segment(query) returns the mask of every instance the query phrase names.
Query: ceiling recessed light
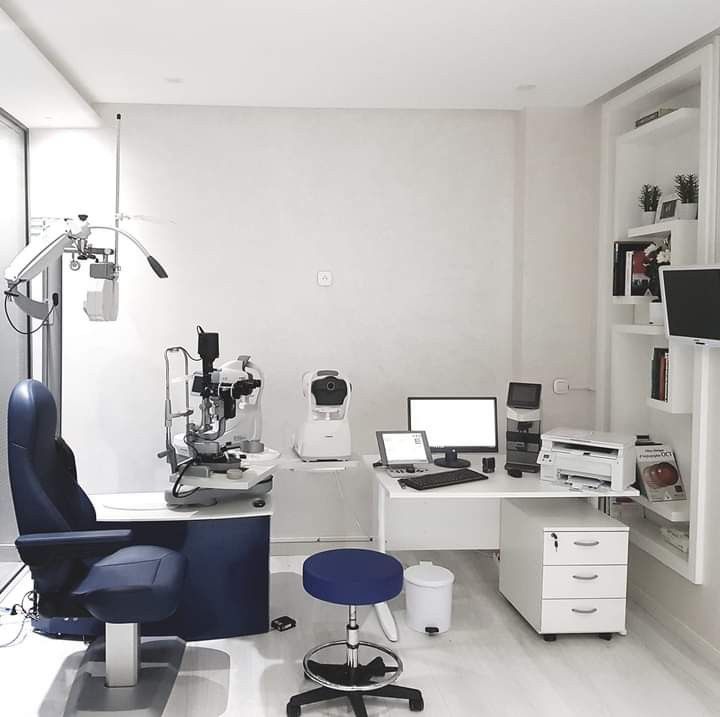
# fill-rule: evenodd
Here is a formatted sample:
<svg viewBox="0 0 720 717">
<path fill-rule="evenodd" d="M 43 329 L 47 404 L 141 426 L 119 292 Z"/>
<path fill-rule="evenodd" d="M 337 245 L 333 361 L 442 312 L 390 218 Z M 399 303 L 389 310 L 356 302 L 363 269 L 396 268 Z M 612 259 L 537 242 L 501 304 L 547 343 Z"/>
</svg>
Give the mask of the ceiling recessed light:
<svg viewBox="0 0 720 717">
<path fill-rule="evenodd" d="M 527 84 L 520 84 L 515 87 L 516 91 L 525 92 L 532 91 L 536 89 L 537 85 L 529 83 Z"/>
<path fill-rule="evenodd" d="M 165 77 L 164 79 L 167 83 L 172 84 L 180 84 L 184 82 L 183 78 L 181 77 Z"/>
</svg>

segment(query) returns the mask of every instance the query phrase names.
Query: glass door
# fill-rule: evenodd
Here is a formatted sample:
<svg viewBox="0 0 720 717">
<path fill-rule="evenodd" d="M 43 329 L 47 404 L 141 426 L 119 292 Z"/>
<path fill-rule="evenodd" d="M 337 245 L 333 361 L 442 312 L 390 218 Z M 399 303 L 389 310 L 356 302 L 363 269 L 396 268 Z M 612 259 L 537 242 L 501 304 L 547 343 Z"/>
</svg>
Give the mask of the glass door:
<svg viewBox="0 0 720 717">
<path fill-rule="evenodd" d="M 14 543 L 17 531 L 9 483 L 7 449 L 7 407 L 9 395 L 16 382 L 30 375 L 28 337 L 12 329 L 4 315 L 0 315 L 0 346 L 2 350 L 2 360 L 0 364 L 0 591 L 17 572 L 20 566 Z M 27 158 L 28 131 L 0 109 L 0 275 L 26 243 L 28 238 Z M 28 323 L 14 307 L 8 306 L 15 325 L 23 329 Z"/>
</svg>

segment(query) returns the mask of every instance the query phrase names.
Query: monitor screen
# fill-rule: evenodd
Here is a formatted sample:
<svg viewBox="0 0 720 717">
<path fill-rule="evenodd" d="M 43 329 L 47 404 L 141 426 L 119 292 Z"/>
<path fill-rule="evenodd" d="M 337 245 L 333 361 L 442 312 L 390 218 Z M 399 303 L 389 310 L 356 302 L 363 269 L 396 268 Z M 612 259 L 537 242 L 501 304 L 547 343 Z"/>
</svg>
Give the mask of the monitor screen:
<svg viewBox="0 0 720 717">
<path fill-rule="evenodd" d="M 446 448 L 453 448 L 466 452 L 497 452 L 498 437 L 497 430 L 497 401 L 494 397 L 450 398 L 412 397 L 408 399 L 408 426 L 410 430 L 425 430 L 431 450 L 439 451 Z"/>
<path fill-rule="evenodd" d="M 542 384 L 530 383 L 509 382 L 507 406 L 517 408 L 536 409 L 540 407 L 540 401 Z"/>
<path fill-rule="evenodd" d="M 667 334 L 672 337 L 720 342 L 720 267 L 683 268 L 673 268 L 669 267 L 662 270 L 662 291 L 667 319 Z"/>
<path fill-rule="evenodd" d="M 427 463 L 431 461 L 431 456 L 426 437 L 423 431 L 378 431 L 376 435 L 382 464 L 389 465 Z"/>
</svg>

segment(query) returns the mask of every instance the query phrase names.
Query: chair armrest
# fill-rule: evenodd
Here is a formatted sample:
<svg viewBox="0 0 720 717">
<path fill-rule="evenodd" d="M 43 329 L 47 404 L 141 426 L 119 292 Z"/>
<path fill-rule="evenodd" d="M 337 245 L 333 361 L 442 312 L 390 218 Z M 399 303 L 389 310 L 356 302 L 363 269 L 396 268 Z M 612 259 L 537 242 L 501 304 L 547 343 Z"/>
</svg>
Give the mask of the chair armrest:
<svg viewBox="0 0 720 717">
<path fill-rule="evenodd" d="M 70 531 L 65 532 L 28 534 L 20 536 L 16 539 L 15 544 L 23 562 L 30 566 L 46 564 L 58 559 L 81 559 L 105 556 L 121 548 L 131 544 L 133 536 L 132 531 L 128 529 L 110 530 Z"/>
</svg>

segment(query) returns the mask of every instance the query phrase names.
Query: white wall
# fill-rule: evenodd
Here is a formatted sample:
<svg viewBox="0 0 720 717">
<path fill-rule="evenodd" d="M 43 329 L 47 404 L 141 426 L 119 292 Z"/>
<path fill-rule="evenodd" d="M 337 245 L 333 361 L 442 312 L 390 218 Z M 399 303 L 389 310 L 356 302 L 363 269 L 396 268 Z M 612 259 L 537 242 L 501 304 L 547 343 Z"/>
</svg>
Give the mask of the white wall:
<svg viewBox="0 0 720 717">
<path fill-rule="evenodd" d="M 598 232 L 598 205 L 599 109 L 591 107 L 580 109 L 525 111 L 518 119 L 523 149 L 520 169 L 523 185 L 519 221 L 522 228 L 521 285 L 516 306 L 516 330 L 520 337 L 515 356 L 515 371 L 518 376 L 543 383 L 543 426 L 548 429 L 564 425 L 593 428 L 594 395 L 586 389 L 556 396 L 552 390 L 553 378 L 564 377 L 575 387 L 593 387 L 595 348 L 595 248 L 592 243 Z"/>
<path fill-rule="evenodd" d="M 166 267 L 171 278 L 158 282 L 135 252 L 123 250 L 120 319 L 114 324 L 89 324 L 81 309 L 85 277 L 65 272 L 64 433 L 77 452 L 83 485 L 91 492 L 163 489 L 167 480 L 166 465 L 153 456 L 162 448 L 163 348 L 171 344 L 195 345 L 194 324 L 220 332 L 223 358 L 250 352 L 266 371 L 265 438 L 270 445 L 287 446 L 302 411 L 299 375 L 312 367 L 338 367 L 348 372 L 353 383 L 352 429 L 357 451 L 373 450 L 375 429 L 404 427 L 407 394 L 489 394 L 504 398 L 513 363 L 513 346 L 523 352 L 522 370 L 528 379 L 549 377 L 554 370 L 573 379 L 587 381 L 591 340 L 584 308 L 591 315 L 592 291 L 563 302 L 559 284 L 595 244 L 585 220 L 594 210 L 590 195 L 577 187 L 592 170 L 584 116 L 562 113 L 522 126 L 514 113 L 477 112 L 261 110 L 158 106 L 99 107 L 109 121 L 117 109 L 123 110 L 123 211 L 173 218 L 175 225 L 128 223 Z M 96 220 L 111 218 L 113 198 L 112 130 L 32 133 L 32 213 L 38 215 L 86 211 Z M 340 507 L 323 503 L 311 478 L 293 478 L 308 481 L 308 492 L 276 486 L 277 518 L 285 511 L 307 514 L 316 522 Z M 583 394 L 555 403 L 546 385 L 552 423 L 568 405 L 568 420 L 591 415 L 592 397 Z M 336 285 L 328 289 L 316 287 L 315 271 L 332 269 Z M 537 310 L 548 292 L 546 274 L 553 267 L 551 311 Z M 369 523 L 370 505 L 357 506 L 363 528 Z M 544 338 L 543 330 L 564 332 L 557 343 Z M 573 353 L 571 336 L 581 335 L 584 349 Z M 523 272 L 514 271 L 515 258 L 525 251 Z M 525 224 L 518 224 L 522 202 L 528 205 Z M 569 285 L 582 288 L 585 280 L 573 274 Z M 565 206 L 555 204 L 565 191 L 572 193 Z M 562 140 L 565 125 L 569 128 L 568 153 Z M 523 332 L 515 330 L 520 306 Z"/>
</svg>

